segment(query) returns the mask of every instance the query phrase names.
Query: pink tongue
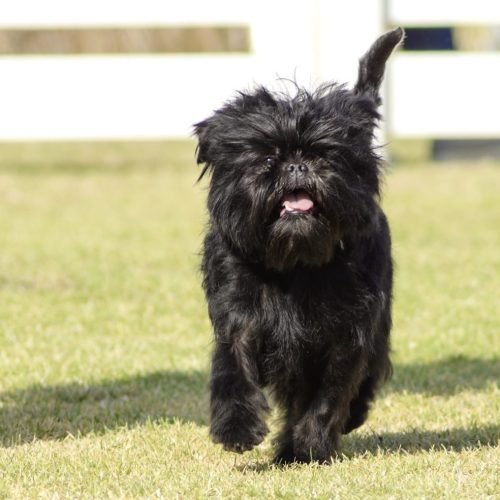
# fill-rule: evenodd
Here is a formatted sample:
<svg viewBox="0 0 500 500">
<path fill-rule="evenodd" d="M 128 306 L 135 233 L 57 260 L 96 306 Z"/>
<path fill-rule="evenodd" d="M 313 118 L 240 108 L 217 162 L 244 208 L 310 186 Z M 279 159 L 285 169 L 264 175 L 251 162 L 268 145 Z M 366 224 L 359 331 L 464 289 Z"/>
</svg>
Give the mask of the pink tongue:
<svg viewBox="0 0 500 500">
<path fill-rule="evenodd" d="M 283 200 L 281 215 L 287 212 L 291 212 L 295 211 L 300 212 L 306 212 L 312 209 L 314 204 L 307 192 L 300 190 L 300 191 L 286 195 Z"/>
</svg>

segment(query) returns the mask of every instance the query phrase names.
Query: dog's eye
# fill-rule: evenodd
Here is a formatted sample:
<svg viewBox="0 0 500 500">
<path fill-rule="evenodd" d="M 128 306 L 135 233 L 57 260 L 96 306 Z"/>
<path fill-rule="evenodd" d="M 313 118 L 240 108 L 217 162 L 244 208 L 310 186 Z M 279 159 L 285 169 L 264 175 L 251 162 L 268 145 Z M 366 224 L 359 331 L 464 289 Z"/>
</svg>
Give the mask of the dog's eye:
<svg viewBox="0 0 500 500">
<path fill-rule="evenodd" d="M 274 158 L 272 157 L 268 157 L 265 159 L 265 163 L 268 168 L 271 168 L 275 166 L 276 162 Z"/>
</svg>

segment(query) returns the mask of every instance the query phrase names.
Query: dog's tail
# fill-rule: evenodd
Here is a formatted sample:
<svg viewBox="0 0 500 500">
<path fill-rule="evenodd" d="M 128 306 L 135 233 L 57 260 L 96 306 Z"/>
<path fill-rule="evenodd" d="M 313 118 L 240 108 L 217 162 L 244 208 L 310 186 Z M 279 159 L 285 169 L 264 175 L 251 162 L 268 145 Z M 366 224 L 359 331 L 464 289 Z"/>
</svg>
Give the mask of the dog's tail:
<svg viewBox="0 0 500 500">
<path fill-rule="evenodd" d="M 393 51 L 402 41 L 404 37 L 404 30 L 400 27 L 387 32 L 378 38 L 360 60 L 359 65 L 358 79 L 354 89 L 356 93 L 369 95 L 380 105 L 380 101 L 379 91 L 384 75 L 386 62 Z"/>
</svg>

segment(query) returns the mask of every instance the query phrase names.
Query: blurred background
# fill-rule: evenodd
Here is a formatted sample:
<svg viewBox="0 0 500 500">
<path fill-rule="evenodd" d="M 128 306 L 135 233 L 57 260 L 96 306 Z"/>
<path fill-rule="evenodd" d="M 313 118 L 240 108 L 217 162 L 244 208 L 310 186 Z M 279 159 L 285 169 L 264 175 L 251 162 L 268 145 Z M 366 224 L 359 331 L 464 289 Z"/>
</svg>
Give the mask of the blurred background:
<svg viewBox="0 0 500 500">
<path fill-rule="evenodd" d="M 377 36 L 390 27 L 404 26 L 407 33 L 406 45 L 390 61 L 385 92 L 386 133 L 396 159 L 432 157 L 438 159 L 500 155 L 500 98 L 500 3 L 496 0 L 457 1 L 451 0 L 408 2 L 404 0 L 296 0 L 254 1 L 251 5 L 227 0 L 168 2 L 157 0 L 120 0 L 68 2 L 63 0 L 17 0 L 3 4 L 0 22 L 0 141 L 182 139 L 190 137 L 192 124 L 204 118 L 237 90 L 247 88 L 257 82 L 280 87 L 279 78 L 291 78 L 310 88 L 326 79 L 353 83 L 359 58 Z"/>
</svg>

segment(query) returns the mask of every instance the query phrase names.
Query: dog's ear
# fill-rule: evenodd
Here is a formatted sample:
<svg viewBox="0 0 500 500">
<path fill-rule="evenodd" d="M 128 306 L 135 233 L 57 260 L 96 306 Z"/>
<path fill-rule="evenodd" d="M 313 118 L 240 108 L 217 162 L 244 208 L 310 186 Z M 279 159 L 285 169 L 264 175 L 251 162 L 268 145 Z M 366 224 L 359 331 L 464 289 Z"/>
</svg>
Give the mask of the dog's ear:
<svg viewBox="0 0 500 500">
<path fill-rule="evenodd" d="M 199 122 L 194 125 L 194 135 L 196 136 L 198 143 L 196 151 L 196 159 L 198 164 L 205 163 L 207 162 L 208 152 L 210 148 L 211 136 L 210 129 L 211 131 L 212 120 L 209 118 L 200 122 Z"/>
<path fill-rule="evenodd" d="M 198 182 L 209 169 L 211 165 L 210 158 L 210 150 L 212 149 L 213 139 L 213 116 L 194 125 L 194 134 L 198 140 L 198 144 L 196 150 L 196 158 L 197 164 L 205 164 L 198 179 Z"/>
<path fill-rule="evenodd" d="M 355 94 L 364 94 L 369 96 L 374 99 L 378 105 L 381 101 L 379 94 L 379 89 L 384 76 L 385 66 L 387 60 L 397 45 L 403 40 L 404 32 L 403 28 L 396 28 L 380 36 L 360 60 L 359 65 L 358 79 L 354 88 Z"/>
</svg>

